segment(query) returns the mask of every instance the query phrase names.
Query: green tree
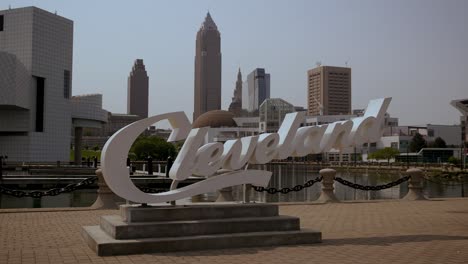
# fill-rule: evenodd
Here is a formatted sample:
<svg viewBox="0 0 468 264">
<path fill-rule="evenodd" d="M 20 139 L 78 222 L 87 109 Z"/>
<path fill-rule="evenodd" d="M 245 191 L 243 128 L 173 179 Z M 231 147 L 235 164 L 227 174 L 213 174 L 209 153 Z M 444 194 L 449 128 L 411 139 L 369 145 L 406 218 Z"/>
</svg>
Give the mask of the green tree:
<svg viewBox="0 0 468 264">
<path fill-rule="evenodd" d="M 174 143 L 177 153 L 181 150 L 185 142 L 185 140 L 182 140 L 180 141 L 175 142 L 175 145 Z"/>
<path fill-rule="evenodd" d="M 436 148 L 445 148 L 447 147 L 446 143 L 442 138 L 438 137 L 437 137 L 433 143 L 432 142 L 431 147 Z"/>
<path fill-rule="evenodd" d="M 400 152 L 396 149 L 389 147 L 385 147 L 387 148 L 382 149 L 370 154 L 369 157 L 370 159 L 383 160 L 387 160 L 388 163 L 390 163 L 390 159 L 392 159 L 396 157 L 396 156 L 400 154 Z"/>
<path fill-rule="evenodd" d="M 171 156 L 174 158 L 176 154 L 176 149 L 174 145 L 161 138 L 154 136 L 149 137 L 139 137 L 134 143 L 130 151 L 132 154 L 133 152 L 137 159 L 143 160 L 150 156 L 155 160 L 167 160 L 168 157 Z"/>
<path fill-rule="evenodd" d="M 411 140 L 409 148 L 411 152 L 418 152 L 423 148 L 427 147 L 427 145 L 426 141 L 422 136 L 421 134 L 417 133 L 416 133 Z"/>
<path fill-rule="evenodd" d="M 450 163 L 454 165 L 458 165 L 460 161 L 461 160 L 455 157 L 452 156 L 448 158 L 448 163 Z"/>
<path fill-rule="evenodd" d="M 129 159 L 133 161 L 138 160 L 136 154 L 132 152 L 129 152 L 128 157 L 131 158 Z"/>
</svg>

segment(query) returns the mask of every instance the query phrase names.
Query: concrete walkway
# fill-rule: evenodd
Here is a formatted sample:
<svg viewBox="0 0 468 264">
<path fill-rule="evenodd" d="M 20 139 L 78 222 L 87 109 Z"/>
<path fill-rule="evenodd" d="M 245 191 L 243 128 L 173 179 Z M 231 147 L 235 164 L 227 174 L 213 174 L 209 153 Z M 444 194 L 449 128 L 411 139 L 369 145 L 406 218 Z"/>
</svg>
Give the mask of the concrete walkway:
<svg viewBox="0 0 468 264">
<path fill-rule="evenodd" d="M 7 263 L 240 263 L 244 264 L 263 263 L 293 263 L 297 264 L 310 263 L 468 263 L 468 199 L 437 199 L 439 200 L 408 202 L 400 201 L 385 201 L 360 203 L 280 205 L 280 214 L 300 216 L 302 227 L 312 228 L 322 231 L 323 239 L 322 244 L 265 248 L 251 248 L 155 254 L 108 257 L 98 257 L 82 240 L 80 235 L 81 225 L 97 225 L 101 215 L 118 214 L 117 210 L 90 211 L 75 211 L 29 212 L 25 210 L 17 212 L 10 210 L 0 210 L 0 264 Z"/>
</svg>

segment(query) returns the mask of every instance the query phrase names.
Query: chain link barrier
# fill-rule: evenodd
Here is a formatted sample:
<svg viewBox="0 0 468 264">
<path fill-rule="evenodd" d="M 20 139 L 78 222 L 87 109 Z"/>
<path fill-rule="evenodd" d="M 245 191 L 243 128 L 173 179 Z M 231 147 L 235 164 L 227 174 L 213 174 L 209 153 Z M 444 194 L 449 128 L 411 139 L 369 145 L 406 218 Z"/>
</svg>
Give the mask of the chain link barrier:
<svg viewBox="0 0 468 264">
<path fill-rule="evenodd" d="M 252 186 L 255 191 L 260 192 L 266 192 L 270 194 L 274 194 L 279 193 L 286 194 L 293 191 L 298 192 L 304 189 L 312 186 L 316 183 L 322 181 L 322 177 L 321 176 L 314 179 L 308 181 L 302 185 L 297 185 L 291 188 L 290 187 L 286 187 L 279 189 L 273 187 L 267 188 L 259 186 Z"/>
<path fill-rule="evenodd" d="M 40 198 L 44 196 L 56 196 L 63 193 L 67 193 L 72 192 L 78 189 L 82 189 L 89 186 L 93 184 L 97 181 L 97 177 L 91 177 L 74 184 L 70 184 L 64 187 L 60 188 L 54 188 L 44 191 L 37 191 L 39 190 L 31 191 L 15 190 L 4 187 L 0 185 L 0 194 L 10 195 L 18 198 L 25 197 Z M 146 193 L 159 193 L 167 191 L 163 189 L 157 188 L 150 188 L 141 186 L 137 186 L 140 190 Z"/>
<path fill-rule="evenodd" d="M 67 193 L 75 191 L 75 190 L 84 188 L 93 184 L 97 181 L 97 177 L 93 176 L 85 179 L 77 183 L 69 184 L 64 187 L 60 188 L 54 188 L 44 191 L 37 191 L 39 190 L 32 191 L 14 190 L 4 187 L 0 185 L 0 194 L 10 195 L 18 198 L 25 197 L 40 198 L 44 196 L 56 196 L 63 193 Z"/>
<path fill-rule="evenodd" d="M 335 181 L 336 181 L 346 186 L 356 189 L 368 191 L 376 191 L 391 188 L 409 180 L 412 176 L 406 176 L 404 177 L 399 179 L 393 182 L 382 185 L 373 186 L 369 186 L 357 184 L 343 179 L 339 177 L 335 177 Z"/>
<path fill-rule="evenodd" d="M 160 193 L 164 192 L 169 191 L 168 189 L 154 188 L 145 187 L 141 186 L 137 186 L 137 188 L 138 188 L 142 191 L 146 193 Z"/>
<path fill-rule="evenodd" d="M 92 185 L 97 181 L 97 177 L 90 177 L 74 184 L 70 184 L 61 188 L 54 188 L 44 191 L 33 191 L 13 190 L 0 185 L 0 194 L 5 194 L 20 198 L 21 197 L 26 197 L 39 198 L 43 196 L 56 196 L 63 193 L 68 193 Z M 348 181 L 339 177 L 335 177 L 334 180 L 346 186 L 356 189 L 368 191 L 376 191 L 391 188 L 409 180 L 411 176 L 405 176 L 395 181 L 383 185 L 371 186 L 362 185 Z M 298 192 L 310 187 L 316 183 L 321 182 L 323 178 L 321 176 L 308 181 L 302 185 L 297 185 L 293 187 L 286 187 L 279 189 L 273 187 L 267 188 L 259 186 L 252 186 L 255 191 L 260 192 L 265 192 L 272 194 L 280 193 L 285 194 L 292 192 Z M 159 193 L 167 191 L 159 188 L 148 188 L 150 187 L 136 186 L 142 191 L 146 193 Z M 432 183 L 450 186 L 458 186 L 466 183 L 466 182 L 455 184 L 446 184 L 441 182 L 437 182 L 425 177 L 423 178 Z"/>
</svg>

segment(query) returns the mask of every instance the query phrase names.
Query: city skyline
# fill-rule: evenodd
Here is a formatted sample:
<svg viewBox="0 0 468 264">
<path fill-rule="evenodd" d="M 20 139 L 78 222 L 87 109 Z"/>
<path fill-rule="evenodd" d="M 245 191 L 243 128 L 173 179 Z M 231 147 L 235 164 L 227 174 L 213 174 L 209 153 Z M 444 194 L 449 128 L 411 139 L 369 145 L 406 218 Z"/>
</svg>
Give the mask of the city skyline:
<svg viewBox="0 0 468 264">
<path fill-rule="evenodd" d="M 73 79 L 74 95 L 99 92 L 104 94 L 104 108 L 113 112 L 125 112 L 126 77 L 128 73 L 128 65 L 136 58 L 144 58 L 148 73 L 152 77 L 149 115 L 182 110 L 190 116 L 193 109 L 193 78 L 194 36 L 208 8 L 223 35 L 222 109 L 228 110 L 238 68 L 251 69 L 261 66 L 269 69 L 275 80 L 271 87 L 271 97 L 280 97 L 296 105 L 306 106 L 307 72 L 319 60 L 324 65 L 345 66 L 346 61 L 353 71 L 353 109 L 365 107 L 367 100 L 391 95 L 394 99 L 389 111 L 391 115 L 399 117 L 402 124 L 459 124 L 459 113 L 450 106 L 450 100 L 468 97 L 464 76 L 468 68 L 468 56 L 464 47 L 468 45 L 468 33 L 463 28 L 468 22 L 464 14 L 468 6 L 466 2 L 456 1 L 373 2 L 364 0 L 358 5 L 339 0 L 331 3 L 299 2 L 289 6 L 287 2 L 256 1 L 252 3 L 253 7 L 269 4 L 269 10 L 259 10 L 255 16 L 247 16 L 240 21 L 237 13 L 243 8 L 233 3 L 198 2 L 186 4 L 187 10 L 176 9 L 176 4 L 165 3 L 141 2 L 136 5 L 112 2 L 115 11 L 102 20 L 102 11 L 110 2 L 93 3 L 92 9 L 85 3 L 62 3 L 47 1 L 17 1 L 12 3 L 12 8 L 34 5 L 46 10 L 71 19 L 75 24 Z M 153 38 L 162 34 L 166 37 L 163 41 Z M 6 2 L 0 9 L 9 9 Z M 254 21 L 259 24 L 254 27 L 249 27 Z M 134 30 L 136 25 L 141 25 L 140 29 Z M 130 41 L 137 38 L 138 42 Z M 326 17 L 334 18 L 328 21 Z"/>
</svg>

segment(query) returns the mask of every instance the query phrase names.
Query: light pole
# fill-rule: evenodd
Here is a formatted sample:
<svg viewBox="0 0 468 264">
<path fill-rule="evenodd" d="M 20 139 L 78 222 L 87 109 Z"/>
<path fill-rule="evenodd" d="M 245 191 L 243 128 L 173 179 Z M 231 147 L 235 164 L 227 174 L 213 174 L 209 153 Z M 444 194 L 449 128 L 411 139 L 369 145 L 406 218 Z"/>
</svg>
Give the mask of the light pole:
<svg viewBox="0 0 468 264">
<path fill-rule="evenodd" d="M 409 149 L 410 143 L 409 134 L 410 136 L 409 131 L 409 126 L 407 129 L 407 135 L 408 137 L 406 147 L 406 157 L 407 167 L 409 170 Z"/>
<path fill-rule="evenodd" d="M 465 150 L 465 143 L 462 141 L 460 149 L 460 167 L 462 171 L 465 169 L 465 161 L 466 157 Z"/>
<path fill-rule="evenodd" d="M 356 146 L 354 146 L 354 167 L 356 167 L 357 157 L 356 150 Z"/>
<path fill-rule="evenodd" d="M 1 155 L 0 158 L 0 180 L 2 180 L 3 172 L 3 159 L 6 159 L 4 160 L 8 159 L 8 156 L 4 155 Z"/>
</svg>

